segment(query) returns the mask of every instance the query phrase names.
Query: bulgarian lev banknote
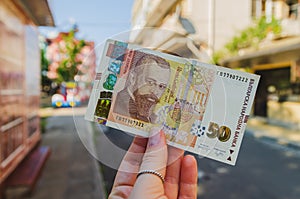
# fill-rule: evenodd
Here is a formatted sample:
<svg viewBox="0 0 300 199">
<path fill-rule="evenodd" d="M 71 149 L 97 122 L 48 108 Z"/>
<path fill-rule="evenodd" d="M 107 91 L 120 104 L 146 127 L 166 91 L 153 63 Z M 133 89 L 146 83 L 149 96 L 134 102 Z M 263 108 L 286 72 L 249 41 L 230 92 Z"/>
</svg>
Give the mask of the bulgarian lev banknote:
<svg viewBox="0 0 300 199">
<path fill-rule="evenodd" d="M 205 63 L 147 49 L 119 41 L 107 40 L 95 79 L 85 118 L 89 120 L 134 134 L 144 136 L 149 136 L 150 128 L 159 127 L 165 132 L 168 144 L 197 154 L 230 164 L 235 165 L 242 140 L 259 80 L 257 75 Z"/>
</svg>

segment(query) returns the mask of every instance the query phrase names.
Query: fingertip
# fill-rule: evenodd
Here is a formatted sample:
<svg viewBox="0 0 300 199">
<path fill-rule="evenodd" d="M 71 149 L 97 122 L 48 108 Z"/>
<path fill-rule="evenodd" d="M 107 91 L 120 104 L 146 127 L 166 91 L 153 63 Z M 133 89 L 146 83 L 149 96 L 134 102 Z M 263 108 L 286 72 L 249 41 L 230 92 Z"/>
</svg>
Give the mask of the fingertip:
<svg viewBox="0 0 300 199">
<path fill-rule="evenodd" d="M 182 161 L 182 165 L 181 170 L 186 172 L 181 174 L 182 181 L 189 184 L 196 184 L 198 179 L 198 173 L 197 162 L 194 156 L 190 155 L 185 155 Z"/>
<path fill-rule="evenodd" d="M 161 128 L 157 127 L 153 127 L 152 129 L 151 127 L 150 133 L 150 137 L 154 136 L 155 135 L 161 131 Z"/>
<path fill-rule="evenodd" d="M 194 156 L 190 155 L 185 155 L 182 161 L 181 170 L 179 198 L 196 198 L 197 196 L 197 185 L 198 175 L 197 166 L 197 162 Z"/>
<path fill-rule="evenodd" d="M 183 166 L 191 168 L 189 167 L 197 167 L 197 162 L 194 156 L 190 155 L 185 155 L 187 156 L 184 156 L 183 162 Z"/>
<path fill-rule="evenodd" d="M 166 140 L 164 132 L 162 130 L 152 129 L 151 132 L 148 142 L 148 147 L 153 148 L 151 147 L 162 146 L 166 145 Z"/>
</svg>

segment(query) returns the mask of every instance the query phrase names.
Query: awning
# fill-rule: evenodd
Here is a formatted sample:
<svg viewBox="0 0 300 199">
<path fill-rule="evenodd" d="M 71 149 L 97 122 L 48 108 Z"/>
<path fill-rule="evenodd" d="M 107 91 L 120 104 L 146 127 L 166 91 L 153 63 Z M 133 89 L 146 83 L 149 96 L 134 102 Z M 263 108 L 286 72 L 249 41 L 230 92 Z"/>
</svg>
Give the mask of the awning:
<svg viewBox="0 0 300 199">
<path fill-rule="evenodd" d="M 201 50 L 192 39 L 187 37 L 183 37 L 179 35 L 173 35 L 175 36 L 171 38 L 160 46 L 159 45 L 158 49 L 167 51 L 172 52 L 181 56 L 184 57 L 194 58 L 199 60 L 203 62 L 210 62 L 211 60 L 207 53 L 204 49 Z"/>
<path fill-rule="evenodd" d="M 13 0 L 37 26 L 55 26 L 55 25 L 51 11 L 47 0 Z"/>
</svg>

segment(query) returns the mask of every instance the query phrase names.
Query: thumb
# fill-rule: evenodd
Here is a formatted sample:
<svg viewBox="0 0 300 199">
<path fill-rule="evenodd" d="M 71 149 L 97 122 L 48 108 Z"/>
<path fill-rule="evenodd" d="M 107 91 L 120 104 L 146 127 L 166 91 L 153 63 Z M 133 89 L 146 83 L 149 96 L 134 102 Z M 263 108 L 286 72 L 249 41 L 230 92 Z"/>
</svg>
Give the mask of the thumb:
<svg viewBox="0 0 300 199">
<path fill-rule="evenodd" d="M 155 171 L 159 173 L 165 178 L 167 159 L 167 149 L 165 135 L 163 131 L 157 128 L 155 128 L 150 132 L 150 136 L 148 140 L 146 151 L 144 155 L 142 163 L 140 167 L 140 172 L 147 170 Z M 130 198 L 156 198 L 160 197 L 164 195 L 164 187 L 162 181 L 159 176 L 149 173 L 145 173 L 140 175 L 137 179 L 131 194 Z"/>
</svg>

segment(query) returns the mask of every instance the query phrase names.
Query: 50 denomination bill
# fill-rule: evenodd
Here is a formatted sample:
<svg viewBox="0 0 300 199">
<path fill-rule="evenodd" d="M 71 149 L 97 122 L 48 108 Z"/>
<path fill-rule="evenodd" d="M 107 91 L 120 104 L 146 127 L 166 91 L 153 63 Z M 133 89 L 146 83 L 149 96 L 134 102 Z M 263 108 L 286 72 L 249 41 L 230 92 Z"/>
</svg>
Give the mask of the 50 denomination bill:
<svg viewBox="0 0 300 199">
<path fill-rule="evenodd" d="M 196 60 L 191 60 L 143 48 L 114 40 L 107 40 L 100 63 L 100 67 L 97 73 L 85 118 L 89 120 L 134 134 L 144 136 L 149 136 L 150 129 L 155 126 L 160 128 L 165 132 L 168 144 L 197 154 L 230 164 L 235 165 L 237 157 L 253 102 L 259 79 L 258 75 L 247 73 L 218 66 L 202 63 Z"/>
</svg>

